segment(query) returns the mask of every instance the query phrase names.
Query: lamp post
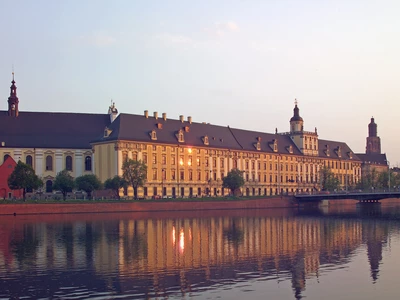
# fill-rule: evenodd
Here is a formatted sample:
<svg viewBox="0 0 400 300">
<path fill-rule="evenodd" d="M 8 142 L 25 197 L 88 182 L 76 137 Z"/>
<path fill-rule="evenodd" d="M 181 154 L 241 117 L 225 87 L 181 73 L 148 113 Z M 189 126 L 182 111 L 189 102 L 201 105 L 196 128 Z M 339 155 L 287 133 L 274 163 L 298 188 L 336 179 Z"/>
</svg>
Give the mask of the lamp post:
<svg viewBox="0 0 400 300">
<path fill-rule="evenodd" d="M 387 159 L 388 167 L 388 183 L 389 193 L 391 188 L 390 183 L 390 178 L 391 180 L 390 175 L 390 163 Z"/>
<path fill-rule="evenodd" d="M 165 171 L 167 170 L 163 169 L 162 170 L 162 199 L 165 195 L 166 196 L 164 192 L 164 181 Z"/>
</svg>

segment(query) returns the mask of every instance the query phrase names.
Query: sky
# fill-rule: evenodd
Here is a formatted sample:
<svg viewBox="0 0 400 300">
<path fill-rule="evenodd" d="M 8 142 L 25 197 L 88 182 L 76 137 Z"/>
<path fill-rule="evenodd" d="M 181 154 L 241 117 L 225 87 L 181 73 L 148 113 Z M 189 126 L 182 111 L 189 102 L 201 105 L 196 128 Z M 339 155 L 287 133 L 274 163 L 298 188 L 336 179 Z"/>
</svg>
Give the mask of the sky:
<svg viewBox="0 0 400 300">
<path fill-rule="evenodd" d="M 0 100 L 0 110 L 6 110 L 12 71 L 14 68 L 21 111 L 106 113 L 112 99 L 121 113 L 143 114 L 144 110 L 161 113 L 166 112 L 168 118 L 178 119 L 179 115 L 192 116 L 194 122 L 202 122 L 270 133 L 289 131 L 289 121 L 293 113 L 294 99 L 297 98 L 305 130 L 312 131 L 317 127 L 319 138 L 346 142 L 354 152 L 365 152 L 368 124 L 373 115 L 377 124 L 383 152 L 393 166 L 400 165 L 400 145 L 398 136 L 400 80 L 400 0 L 313 0 L 242 0 L 184 1 L 120 0 L 18 1 L 0 0 Z"/>
</svg>

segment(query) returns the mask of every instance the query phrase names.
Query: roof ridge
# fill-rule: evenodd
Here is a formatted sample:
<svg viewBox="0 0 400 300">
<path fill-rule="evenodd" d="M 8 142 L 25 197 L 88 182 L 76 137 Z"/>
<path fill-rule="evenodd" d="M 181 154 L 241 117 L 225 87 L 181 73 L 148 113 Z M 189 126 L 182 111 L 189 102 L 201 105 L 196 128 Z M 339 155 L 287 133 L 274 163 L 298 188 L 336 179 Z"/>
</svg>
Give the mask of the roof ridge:
<svg viewBox="0 0 400 300">
<path fill-rule="evenodd" d="M 242 149 L 244 149 L 244 148 L 240 143 L 234 134 L 229 125 L 227 127 L 234 138 L 235 140 Z"/>
</svg>

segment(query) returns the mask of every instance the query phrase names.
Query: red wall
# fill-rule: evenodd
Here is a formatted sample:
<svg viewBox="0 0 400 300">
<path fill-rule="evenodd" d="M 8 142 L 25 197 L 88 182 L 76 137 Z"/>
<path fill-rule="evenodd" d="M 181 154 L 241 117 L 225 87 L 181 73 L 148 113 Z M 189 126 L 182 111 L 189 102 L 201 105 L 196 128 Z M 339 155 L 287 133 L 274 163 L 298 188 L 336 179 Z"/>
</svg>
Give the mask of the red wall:
<svg viewBox="0 0 400 300">
<path fill-rule="evenodd" d="M 133 212 L 151 212 L 174 211 L 198 211 L 202 210 L 251 209 L 282 208 L 297 207 L 297 203 L 290 197 L 276 197 L 276 198 L 230 201 L 187 201 L 155 202 L 151 201 L 135 202 L 83 203 L 69 203 L 41 204 L 4 204 L 0 205 L 0 215 L 25 214 L 49 214 L 72 213 L 90 213 Z"/>
<path fill-rule="evenodd" d="M 8 178 L 9 176 L 13 171 L 16 165 L 16 163 L 13 159 L 12 157 L 8 157 L 4 163 L 0 166 L 0 199 L 8 199 L 8 196 L 11 191 L 12 198 L 13 197 L 14 197 L 18 199 L 22 198 L 23 194 L 23 190 L 11 190 L 8 185 Z"/>
</svg>

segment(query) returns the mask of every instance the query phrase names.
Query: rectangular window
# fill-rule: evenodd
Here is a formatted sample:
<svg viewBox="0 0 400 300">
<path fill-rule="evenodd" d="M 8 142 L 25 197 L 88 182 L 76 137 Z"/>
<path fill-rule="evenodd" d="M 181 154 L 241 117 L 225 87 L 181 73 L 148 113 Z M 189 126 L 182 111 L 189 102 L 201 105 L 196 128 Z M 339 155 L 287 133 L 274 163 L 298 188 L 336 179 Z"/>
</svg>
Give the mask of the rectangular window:
<svg viewBox="0 0 400 300">
<path fill-rule="evenodd" d="M 157 150 L 157 146 L 155 145 L 152 146 L 153 151 L 156 151 Z"/>
<path fill-rule="evenodd" d="M 165 165 L 166 165 L 166 155 L 162 155 L 162 164 Z"/>
<path fill-rule="evenodd" d="M 165 180 L 166 180 L 166 171 L 164 168 L 162 171 L 162 179 Z"/>
<path fill-rule="evenodd" d="M 157 154 L 153 154 L 152 157 L 152 162 L 153 164 L 157 164 Z"/>
<path fill-rule="evenodd" d="M 147 164 L 147 154 L 145 153 L 143 153 L 143 163 L 146 164 Z"/>
<path fill-rule="evenodd" d="M 192 156 L 189 156 L 188 161 L 188 166 L 192 166 Z"/>
<path fill-rule="evenodd" d="M 214 180 L 217 180 L 217 173 L 212 174 L 214 175 Z"/>
<path fill-rule="evenodd" d="M 148 191 L 147 187 L 144 187 L 144 196 L 148 196 Z"/>
<path fill-rule="evenodd" d="M 200 181 L 201 181 L 201 172 L 198 172 L 198 176 L 197 180 Z"/>
<path fill-rule="evenodd" d="M 173 168 L 171 171 L 171 180 L 176 180 L 176 172 Z"/>
<path fill-rule="evenodd" d="M 205 180 L 208 181 L 209 181 L 209 174 L 207 171 L 205 174 Z"/>
<path fill-rule="evenodd" d="M 175 155 L 171 155 L 171 165 L 175 165 L 176 163 Z"/>
<path fill-rule="evenodd" d="M 264 170 L 267 170 L 267 163 L 264 163 Z"/>
<path fill-rule="evenodd" d="M 197 157 L 197 166 L 200 166 L 201 164 L 200 157 Z"/>
<path fill-rule="evenodd" d="M 158 192 L 157 191 L 157 187 L 153 187 L 153 195 L 156 196 Z"/>
<path fill-rule="evenodd" d="M 189 180 L 192 181 L 193 179 L 193 175 L 192 170 L 189 170 Z"/>
<path fill-rule="evenodd" d="M 153 180 L 157 180 L 157 169 L 153 169 Z"/>
<path fill-rule="evenodd" d="M 184 180 L 184 171 L 180 171 L 180 180 Z"/>
<path fill-rule="evenodd" d="M 207 157 L 205 161 L 205 166 L 208 167 L 209 167 L 209 160 Z"/>
<path fill-rule="evenodd" d="M 217 160 L 214 156 L 213 161 L 213 167 L 216 168 L 217 166 Z"/>
<path fill-rule="evenodd" d="M 224 168 L 224 158 L 220 158 L 220 167 L 223 168 Z"/>
<path fill-rule="evenodd" d="M 181 156 L 180 157 L 179 163 L 182 167 L 184 164 L 184 156 L 183 155 Z"/>
<path fill-rule="evenodd" d="M 166 146 L 163 146 L 162 149 L 163 152 L 167 151 L 166 150 Z"/>
<path fill-rule="evenodd" d="M 267 176 L 268 175 L 264 174 L 264 182 L 268 181 L 267 180 Z"/>
<path fill-rule="evenodd" d="M 249 168 L 249 163 L 247 159 L 245 162 L 245 169 L 248 170 Z"/>
</svg>

